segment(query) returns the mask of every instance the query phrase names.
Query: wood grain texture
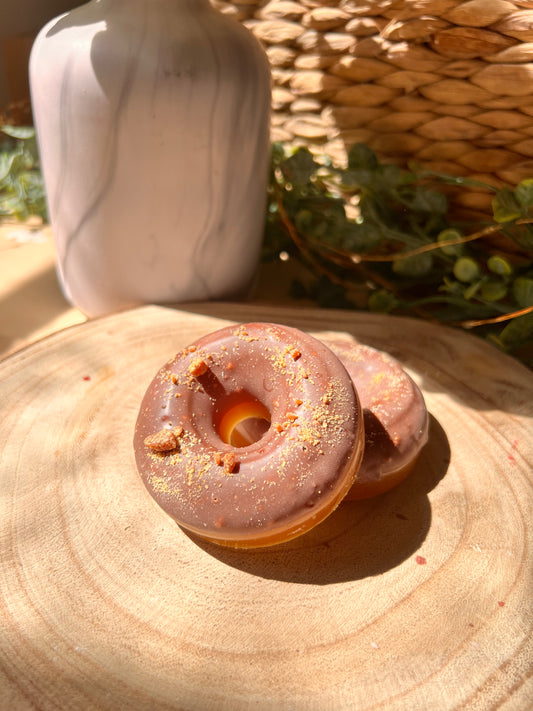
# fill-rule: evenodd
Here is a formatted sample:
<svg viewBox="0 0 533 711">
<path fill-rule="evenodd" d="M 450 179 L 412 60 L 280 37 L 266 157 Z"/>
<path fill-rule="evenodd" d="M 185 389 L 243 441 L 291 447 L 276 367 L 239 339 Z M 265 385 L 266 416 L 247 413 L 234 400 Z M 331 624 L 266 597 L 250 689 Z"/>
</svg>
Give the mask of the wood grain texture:
<svg viewBox="0 0 533 711">
<path fill-rule="evenodd" d="M 131 709 L 339 711 L 453 709 L 527 711 L 533 698 L 533 602 L 532 377 L 530 371 L 471 336 L 413 320 L 339 312 L 214 304 L 175 310 L 150 306 L 76 326 L 42 341 L 1 363 L 0 478 L 0 709 L 5 710 Z M 194 339 L 227 323 L 227 319 L 279 321 L 314 332 L 340 330 L 398 357 L 423 390 L 431 416 L 430 440 L 410 478 L 396 489 L 374 500 L 343 504 L 325 523 L 298 540 L 272 549 L 236 552 L 197 541 L 178 528 L 151 500 L 136 473 L 131 442 L 137 411 L 144 390 L 161 364 Z"/>
</svg>

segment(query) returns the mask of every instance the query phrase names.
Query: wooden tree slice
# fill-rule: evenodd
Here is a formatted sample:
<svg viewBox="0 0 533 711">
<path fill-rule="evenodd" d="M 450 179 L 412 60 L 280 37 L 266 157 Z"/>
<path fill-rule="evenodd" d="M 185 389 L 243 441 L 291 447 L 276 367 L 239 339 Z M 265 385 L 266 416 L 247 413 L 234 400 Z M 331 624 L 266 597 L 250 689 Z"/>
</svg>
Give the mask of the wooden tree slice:
<svg viewBox="0 0 533 711">
<path fill-rule="evenodd" d="M 532 420 L 533 378 L 528 370 L 474 337 L 414 320 L 330 311 L 214 305 L 179 311 L 149 306 L 75 327 L 40 342 L 0 364 L 2 406 L 0 468 L 0 625 L 0 707 L 4 710 L 229 710 L 287 711 L 504 709 L 526 711 L 533 697 L 533 562 Z M 131 442 L 140 399 L 157 369 L 181 347 L 226 323 L 228 316 L 237 321 L 264 320 L 283 322 L 314 332 L 340 330 L 399 358 L 424 391 L 431 417 L 430 439 L 410 477 L 396 489 L 374 500 L 344 504 L 324 523 L 305 536 L 277 548 L 236 552 L 195 540 L 173 523 L 149 497 L 136 472 Z"/>
</svg>

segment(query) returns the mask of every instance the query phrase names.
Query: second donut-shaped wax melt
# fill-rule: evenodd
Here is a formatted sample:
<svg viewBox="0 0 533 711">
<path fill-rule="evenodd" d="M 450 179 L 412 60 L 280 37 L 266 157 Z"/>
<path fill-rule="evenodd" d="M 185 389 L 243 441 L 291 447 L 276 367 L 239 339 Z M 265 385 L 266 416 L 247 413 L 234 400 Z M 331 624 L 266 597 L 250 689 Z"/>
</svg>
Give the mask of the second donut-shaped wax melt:
<svg viewBox="0 0 533 711">
<path fill-rule="evenodd" d="M 343 363 L 351 377 L 358 394 L 363 411 L 365 434 L 365 446 L 364 455 L 355 482 L 346 496 L 347 500 L 365 499 L 388 491 L 403 481 L 411 471 L 421 451 L 428 439 L 429 418 L 422 392 L 397 360 L 390 355 L 360 343 L 325 336 L 324 341 Z"/>
</svg>

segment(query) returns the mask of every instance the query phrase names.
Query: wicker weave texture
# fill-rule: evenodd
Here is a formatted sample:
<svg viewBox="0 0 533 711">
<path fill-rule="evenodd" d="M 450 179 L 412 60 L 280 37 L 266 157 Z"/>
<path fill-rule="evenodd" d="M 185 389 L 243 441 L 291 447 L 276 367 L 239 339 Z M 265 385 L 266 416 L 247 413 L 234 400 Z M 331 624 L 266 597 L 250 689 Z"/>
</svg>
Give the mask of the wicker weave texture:
<svg viewBox="0 0 533 711">
<path fill-rule="evenodd" d="M 213 0 L 213 5 L 242 21 L 263 43 L 271 63 L 273 80 L 272 139 L 307 145 L 342 161 L 353 142 L 365 142 L 383 159 L 403 165 L 413 160 L 427 167 L 449 173 L 479 178 L 495 185 L 513 184 L 533 175 L 533 0 L 466 0 L 339 0 L 234 0 L 230 2 Z M 484 209 L 486 196 L 466 196 L 473 203 L 467 207 Z"/>
</svg>

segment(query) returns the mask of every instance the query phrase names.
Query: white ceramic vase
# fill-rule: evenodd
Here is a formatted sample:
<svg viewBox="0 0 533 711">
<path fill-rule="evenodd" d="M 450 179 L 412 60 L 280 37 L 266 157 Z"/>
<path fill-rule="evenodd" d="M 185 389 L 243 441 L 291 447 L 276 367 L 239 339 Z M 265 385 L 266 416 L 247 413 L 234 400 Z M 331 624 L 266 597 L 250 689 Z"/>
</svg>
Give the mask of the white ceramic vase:
<svg viewBox="0 0 533 711">
<path fill-rule="evenodd" d="M 219 13 L 205 0 L 94 0 L 48 23 L 37 36 L 30 59 L 31 95 L 52 227 L 56 243 L 59 280 L 68 299 L 90 317 L 141 304 L 235 297 L 250 285 L 257 267 L 264 223 L 269 152 L 270 74 L 266 56 L 254 36 L 238 22 Z"/>
</svg>

